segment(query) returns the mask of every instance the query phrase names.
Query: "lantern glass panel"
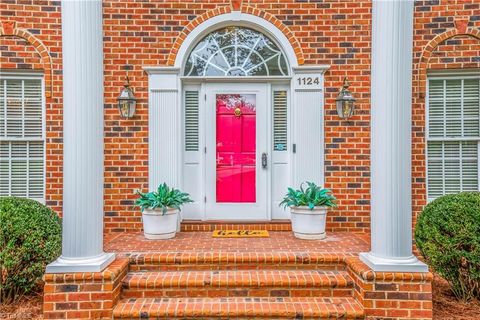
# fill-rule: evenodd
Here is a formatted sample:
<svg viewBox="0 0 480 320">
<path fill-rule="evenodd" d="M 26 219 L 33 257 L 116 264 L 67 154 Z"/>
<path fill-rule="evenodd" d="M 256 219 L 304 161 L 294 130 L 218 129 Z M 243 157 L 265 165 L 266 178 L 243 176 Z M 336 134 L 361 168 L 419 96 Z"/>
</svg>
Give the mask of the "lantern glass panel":
<svg viewBox="0 0 480 320">
<path fill-rule="evenodd" d="M 119 97 L 118 98 L 118 105 L 119 111 L 122 117 L 125 118 L 129 118 L 133 117 L 135 113 L 136 103 L 136 99 L 133 93 L 132 89 L 128 88 L 128 83 L 123 90 L 121 92 Z"/>
<path fill-rule="evenodd" d="M 132 118 L 135 113 L 135 108 L 136 104 L 134 100 L 127 100 L 121 99 L 118 104 L 119 110 L 123 118 Z"/>
</svg>

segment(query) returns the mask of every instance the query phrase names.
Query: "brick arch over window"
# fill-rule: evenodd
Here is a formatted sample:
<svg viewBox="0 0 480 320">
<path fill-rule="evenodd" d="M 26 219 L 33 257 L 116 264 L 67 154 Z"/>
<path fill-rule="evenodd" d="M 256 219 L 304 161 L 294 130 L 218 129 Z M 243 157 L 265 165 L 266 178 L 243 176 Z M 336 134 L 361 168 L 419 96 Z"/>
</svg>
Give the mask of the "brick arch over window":
<svg viewBox="0 0 480 320">
<path fill-rule="evenodd" d="M 45 83 L 45 95 L 50 98 L 52 94 L 52 83 L 53 73 L 52 60 L 48 51 L 45 45 L 37 38 L 26 29 L 18 28 L 16 27 L 16 23 L 13 21 L 4 21 L 0 23 L 0 37 L 5 36 L 10 36 L 22 38 L 32 45 L 39 56 L 45 73 L 44 79 Z"/>
<path fill-rule="evenodd" d="M 180 48 L 190 32 L 207 20 L 220 15 L 231 13 L 233 12 L 231 6 L 227 6 L 223 7 L 220 7 L 206 12 L 196 18 L 186 25 L 183 30 L 177 38 L 174 43 L 168 57 L 167 65 L 171 66 L 175 65 L 175 61 Z M 302 49 L 299 43 L 287 26 L 284 25 L 281 21 L 271 14 L 249 6 L 242 5 L 240 9 L 241 13 L 249 14 L 263 19 L 272 24 L 282 32 L 288 40 L 295 53 L 296 58 L 298 65 L 304 64 L 304 57 Z"/>
<path fill-rule="evenodd" d="M 455 29 L 451 29 L 434 37 L 425 47 L 420 58 L 418 65 L 418 94 L 423 98 L 426 93 L 426 85 L 427 73 L 429 61 L 435 51 L 439 45 L 452 38 L 459 36 L 466 36 L 474 38 L 480 40 L 480 29 L 472 28 L 467 28 L 465 24 L 461 23 L 457 23 L 457 27 Z"/>
</svg>

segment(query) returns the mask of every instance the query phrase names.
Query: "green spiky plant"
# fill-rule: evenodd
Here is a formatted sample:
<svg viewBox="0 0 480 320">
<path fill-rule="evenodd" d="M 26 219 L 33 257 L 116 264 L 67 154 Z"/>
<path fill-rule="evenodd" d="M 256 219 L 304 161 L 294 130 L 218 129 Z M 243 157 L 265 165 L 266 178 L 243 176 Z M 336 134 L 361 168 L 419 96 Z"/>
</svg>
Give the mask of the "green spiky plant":
<svg viewBox="0 0 480 320">
<path fill-rule="evenodd" d="M 305 182 L 300 185 L 300 188 L 296 190 L 292 188 L 288 188 L 288 191 L 279 205 L 285 207 L 296 207 L 305 206 L 312 210 L 316 207 L 326 206 L 327 207 L 336 207 L 336 199 L 332 194 L 331 190 L 322 188 L 314 183 L 312 182 Z M 305 183 L 307 184 L 307 188 L 303 188 Z"/>
<path fill-rule="evenodd" d="M 193 202 L 188 193 L 185 193 L 177 189 L 168 187 L 165 182 L 158 187 L 156 191 L 149 192 L 147 193 L 137 192 L 139 198 L 136 199 L 135 205 L 139 206 L 142 212 L 146 209 L 154 209 L 161 208 L 163 216 L 169 208 L 174 208 L 180 210 L 182 205 Z"/>
</svg>

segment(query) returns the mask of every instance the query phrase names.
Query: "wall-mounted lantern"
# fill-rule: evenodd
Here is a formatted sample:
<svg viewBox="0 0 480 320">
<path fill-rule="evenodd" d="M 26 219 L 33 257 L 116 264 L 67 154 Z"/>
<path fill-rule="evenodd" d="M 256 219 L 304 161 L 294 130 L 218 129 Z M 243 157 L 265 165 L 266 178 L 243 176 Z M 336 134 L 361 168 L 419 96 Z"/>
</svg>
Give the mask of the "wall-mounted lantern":
<svg viewBox="0 0 480 320">
<path fill-rule="evenodd" d="M 336 99 L 336 105 L 338 116 L 343 119 L 350 118 L 353 114 L 355 107 L 355 102 L 356 100 L 348 89 L 350 85 L 346 76 L 343 81 L 343 85 Z"/>
<path fill-rule="evenodd" d="M 117 97 L 118 102 L 118 106 L 120 113 L 123 118 L 131 118 L 134 116 L 136 107 L 136 99 L 133 92 L 132 88 L 130 88 L 130 85 L 128 76 L 127 75 L 126 80 L 124 86 L 118 98 Z"/>
</svg>

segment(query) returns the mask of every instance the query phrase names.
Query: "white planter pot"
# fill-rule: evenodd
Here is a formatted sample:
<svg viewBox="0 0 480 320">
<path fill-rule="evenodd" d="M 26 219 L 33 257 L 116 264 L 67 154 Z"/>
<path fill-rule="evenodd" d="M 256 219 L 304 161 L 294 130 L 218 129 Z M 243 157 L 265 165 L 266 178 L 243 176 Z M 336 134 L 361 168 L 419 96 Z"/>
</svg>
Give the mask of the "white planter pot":
<svg viewBox="0 0 480 320">
<path fill-rule="evenodd" d="M 315 240 L 326 239 L 326 234 L 325 230 L 326 222 L 327 207 L 316 207 L 312 210 L 305 206 L 299 207 L 291 207 L 291 212 L 292 230 L 295 236 L 300 239 Z"/>
<path fill-rule="evenodd" d="M 179 209 L 169 208 L 166 213 L 162 216 L 162 209 L 153 209 L 155 210 L 146 209 L 142 214 L 142 218 L 145 238 L 155 240 L 160 239 L 169 239 L 174 237 L 176 233 L 178 225 L 178 217 Z"/>
</svg>

